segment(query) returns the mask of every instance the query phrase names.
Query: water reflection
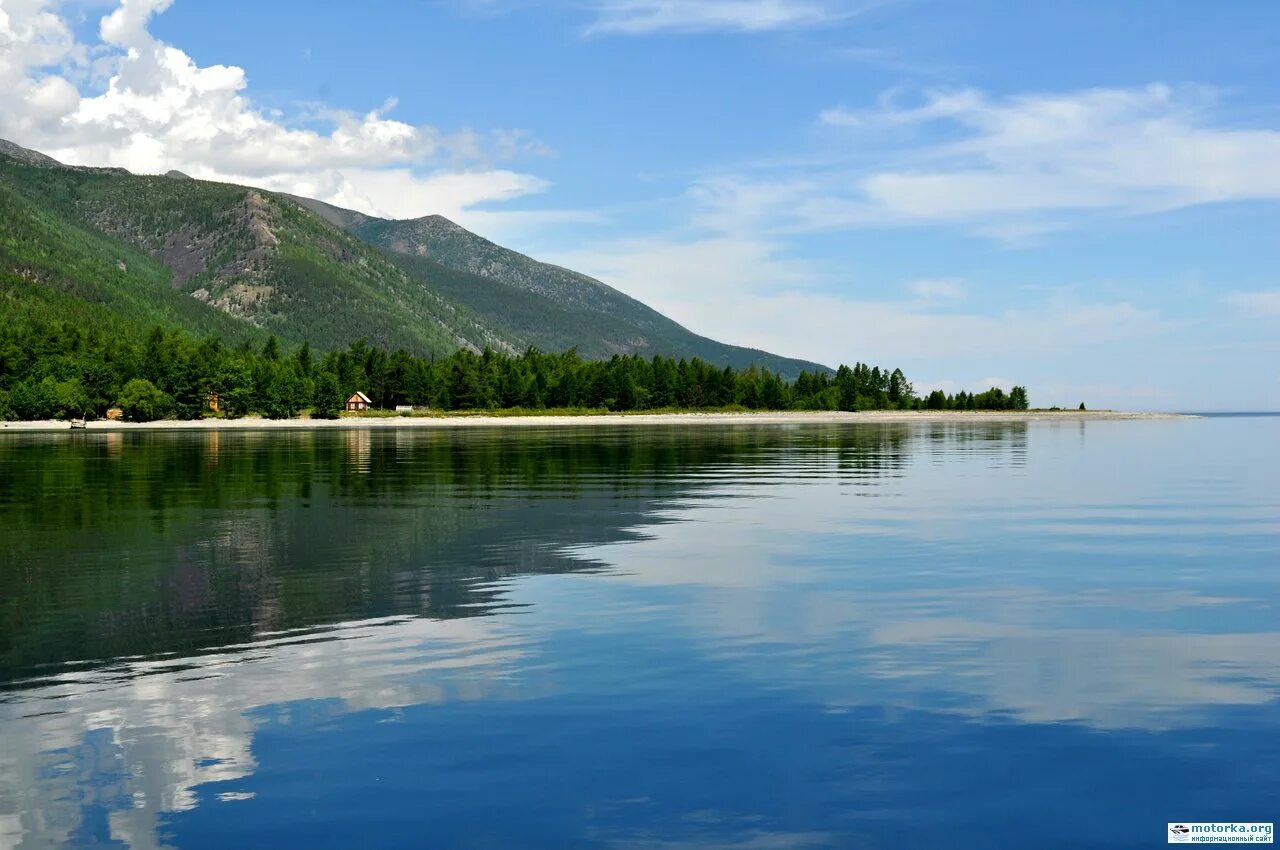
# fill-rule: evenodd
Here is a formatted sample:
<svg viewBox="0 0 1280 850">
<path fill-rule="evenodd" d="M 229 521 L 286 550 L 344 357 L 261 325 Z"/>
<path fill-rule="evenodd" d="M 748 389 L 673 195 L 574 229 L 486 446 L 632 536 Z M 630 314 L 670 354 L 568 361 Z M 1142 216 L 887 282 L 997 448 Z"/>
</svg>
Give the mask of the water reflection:
<svg viewBox="0 0 1280 850">
<path fill-rule="evenodd" d="M 0 656 L 9 681 L 84 660 L 182 654 L 249 640 L 264 633 L 395 614 L 450 617 L 484 614 L 505 601 L 491 582 L 519 574 L 593 569 L 600 564 L 572 553 L 575 547 L 635 538 L 665 506 L 710 495 L 718 483 L 744 475 L 768 485 L 826 474 L 831 460 L 854 480 L 902 474 L 909 430 L 900 426 L 864 431 L 807 430 L 803 439 L 763 428 L 713 432 L 636 431 L 541 433 L 412 432 L 125 434 L 88 435 L 71 444 L 41 436 L 0 442 L 0 465 L 6 484 L 0 504 L 12 540 L 3 556 L 0 590 L 15 621 L 0 632 Z"/>
<path fill-rule="evenodd" d="M 1223 423 L 1097 423 L 1088 427 L 947 424 L 916 426 L 533 431 L 121 434 L 0 440 L 0 512 L 9 541 L 0 561 L 2 692 L 0 702 L 0 848 L 115 843 L 125 846 L 356 846 L 377 821 L 382 846 L 420 843 L 425 829 L 444 846 L 832 846 L 860 837 L 895 846 L 986 846 L 974 812 L 1006 825 L 1054 818 L 1065 795 L 1107 823 L 1109 802 L 1090 770 L 1160 786 L 1149 816 L 1185 797 L 1228 818 L 1266 820 L 1248 776 L 1279 764 L 1276 698 L 1280 677 L 1275 564 L 1280 553 L 1280 498 L 1270 488 L 1276 460 L 1230 449 L 1273 436 L 1274 425 L 1232 423 L 1213 460 L 1188 454 Z M 1141 839 L 1131 806 L 1113 813 L 1123 843 Z M 913 841 L 896 834 L 926 799 L 931 809 Z M 1021 803 L 990 792 L 1013 782 L 1024 788 Z M 1247 747 L 1252 761 L 1227 769 Z"/>
</svg>

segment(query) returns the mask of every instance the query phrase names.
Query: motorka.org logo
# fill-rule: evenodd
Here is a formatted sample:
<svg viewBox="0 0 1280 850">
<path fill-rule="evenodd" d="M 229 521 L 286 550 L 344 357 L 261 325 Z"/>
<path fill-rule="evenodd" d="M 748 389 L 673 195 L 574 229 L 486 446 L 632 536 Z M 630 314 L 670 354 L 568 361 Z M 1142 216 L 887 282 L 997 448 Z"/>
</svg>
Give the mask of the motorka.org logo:
<svg viewBox="0 0 1280 850">
<path fill-rule="evenodd" d="M 1274 825 L 1269 823 L 1222 822 L 1174 822 L 1168 824 L 1168 843 L 1241 843 L 1270 844 L 1274 842 Z"/>
</svg>

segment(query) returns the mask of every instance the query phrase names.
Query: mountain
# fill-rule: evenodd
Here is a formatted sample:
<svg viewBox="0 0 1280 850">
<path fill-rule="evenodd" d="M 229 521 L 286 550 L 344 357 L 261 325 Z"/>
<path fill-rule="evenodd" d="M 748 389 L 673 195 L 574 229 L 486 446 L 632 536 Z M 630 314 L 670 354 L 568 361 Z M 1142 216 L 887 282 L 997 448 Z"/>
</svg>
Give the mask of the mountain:
<svg viewBox="0 0 1280 850">
<path fill-rule="evenodd" d="M 199 334 L 214 334 L 232 343 L 265 340 L 267 333 L 171 287 L 172 271 L 147 251 L 112 238 L 25 194 L 10 178 L 32 170 L 0 157 L 0 315 L 7 326 L 33 321 L 46 326 L 94 327 L 120 335 L 135 334 L 154 324 L 180 328 Z M 40 172 L 50 179 L 58 173 L 50 169 Z"/>
<path fill-rule="evenodd" d="M 418 353 L 447 353 L 460 347 L 514 349 L 498 332 L 483 325 L 465 309 L 395 264 L 385 253 L 340 230 L 288 200 L 256 189 L 166 176 L 138 176 L 114 169 L 71 168 L 0 156 L 0 283 L 11 300 L 57 302 L 67 310 L 66 299 L 86 301 L 127 325 L 165 325 L 237 339 L 264 339 L 271 333 L 293 344 L 307 341 L 322 349 L 343 347 L 361 336 L 388 348 L 402 347 Z"/>
<path fill-rule="evenodd" d="M 425 279 L 434 280 L 446 293 L 471 309 L 478 317 L 527 344 L 549 351 L 577 347 L 585 357 L 602 358 L 617 354 L 657 354 L 700 358 L 721 366 L 744 367 L 752 363 L 793 378 L 800 370 L 829 371 L 826 367 L 757 350 L 724 344 L 696 334 L 639 301 L 581 273 L 536 260 L 482 238 L 442 216 L 432 215 L 410 220 L 381 219 L 314 200 L 291 196 L 295 201 L 352 234 L 401 258 L 400 264 Z M 441 267 L 459 274 L 448 277 L 440 275 Z"/>
<path fill-rule="evenodd" d="M 0 138 L 0 156 L 31 165 L 61 167 L 61 163 L 51 157 L 35 151 L 24 148 L 6 140 Z"/>
<path fill-rule="evenodd" d="M 695 334 L 652 309 L 594 279 L 505 249 L 437 215 L 403 222 L 380 219 L 310 199 L 194 179 L 178 172 L 146 177 L 115 168 L 66 167 L 50 157 L 0 140 L 0 294 L 6 304 L 61 313 L 86 310 L 122 325 L 164 324 L 235 340 L 264 339 L 268 334 L 325 349 L 343 347 L 356 338 L 421 354 L 446 354 L 460 347 L 516 352 L 532 346 L 545 350 L 575 348 L 591 359 L 627 354 L 699 357 L 719 366 L 759 365 L 792 378 L 802 370 L 827 371 L 824 366 L 721 343 Z"/>
</svg>

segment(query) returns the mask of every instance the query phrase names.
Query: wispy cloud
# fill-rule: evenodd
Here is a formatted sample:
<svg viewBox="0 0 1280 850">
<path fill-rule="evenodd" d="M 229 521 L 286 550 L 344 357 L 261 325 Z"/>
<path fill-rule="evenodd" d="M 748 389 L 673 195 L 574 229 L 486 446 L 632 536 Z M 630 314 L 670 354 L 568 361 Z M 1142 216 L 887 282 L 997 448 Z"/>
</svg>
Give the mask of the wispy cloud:
<svg viewBox="0 0 1280 850">
<path fill-rule="evenodd" d="M 981 222 L 997 226 L 1013 218 L 1024 229 L 1032 218 L 1050 226 L 1060 216 L 1089 211 L 1139 215 L 1226 201 L 1280 199 L 1280 129 L 1236 128 L 1215 119 L 1216 96 L 1208 89 L 1154 84 L 1133 89 L 1099 89 L 998 98 L 973 90 L 928 94 L 921 103 L 905 106 L 888 101 L 870 110 L 830 109 L 820 115 L 821 124 L 869 137 L 885 134 L 912 147 L 907 166 L 860 175 L 855 183 L 853 195 L 883 213 L 905 221 Z"/>
<path fill-rule="evenodd" d="M 1219 97 L 1209 89 L 1154 84 L 1130 89 L 1095 89 L 999 98 L 974 89 L 929 93 L 906 105 L 895 92 L 868 109 L 829 108 L 818 116 L 836 154 L 781 157 L 701 176 L 689 188 L 697 224 L 722 229 L 757 227 L 773 235 L 865 228 L 947 226 L 1003 243 L 1024 244 L 1051 232 L 1105 217 L 1151 215 L 1190 207 L 1228 202 L 1280 200 L 1280 128 L 1234 126 L 1221 118 Z"/>
<path fill-rule="evenodd" d="M 588 34 L 613 34 L 644 35 L 662 32 L 691 33 L 721 31 L 752 33 L 829 25 L 856 15 L 868 4 L 855 4 L 849 0 L 594 0 L 596 18 L 587 28 Z"/>
<path fill-rule="evenodd" d="M 1280 289 L 1267 290 L 1229 293 L 1225 299 L 1230 304 L 1249 315 L 1264 317 L 1280 317 Z"/>
<path fill-rule="evenodd" d="M 922 279 L 913 281 L 907 285 L 907 290 L 922 301 L 929 303 L 940 303 L 957 301 L 964 298 L 965 293 L 962 283 L 956 279 L 946 278 L 944 279 Z"/>
<path fill-rule="evenodd" d="M 548 257 L 553 261 L 596 276 L 663 311 L 676 320 L 715 338 L 832 364 L 860 359 L 893 364 L 945 363 L 957 373 L 971 371 L 963 386 L 979 384 L 994 364 L 1044 357 L 1057 359 L 1080 350 L 1111 351 L 1116 358 L 1136 344 L 1173 333 L 1179 326 L 1155 309 L 1126 300 L 1083 298 L 1064 291 L 1048 290 L 1023 308 L 984 307 L 966 302 L 964 284 L 957 279 L 920 279 L 903 283 L 901 295 L 858 295 L 859 283 L 792 253 L 786 242 L 748 231 L 695 237 L 680 233 L 616 241 L 598 241 Z"/>
</svg>

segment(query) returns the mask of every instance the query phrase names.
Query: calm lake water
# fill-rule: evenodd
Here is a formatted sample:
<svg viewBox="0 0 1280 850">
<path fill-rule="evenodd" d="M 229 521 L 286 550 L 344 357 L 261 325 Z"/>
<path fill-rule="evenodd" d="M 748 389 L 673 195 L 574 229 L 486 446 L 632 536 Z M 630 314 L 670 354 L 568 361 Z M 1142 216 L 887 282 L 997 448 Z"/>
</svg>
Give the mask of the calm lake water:
<svg viewBox="0 0 1280 850">
<path fill-rule="evenodd" d="M 1185 421 L 547 430 L 8 434 L 0 446 L 0 847 L 355 848 L 359 847 L 932 848 L 1166 846 L 1167 821 L 1280 821 L 1280 418 L 1215 418 Z"/>
</svg>

